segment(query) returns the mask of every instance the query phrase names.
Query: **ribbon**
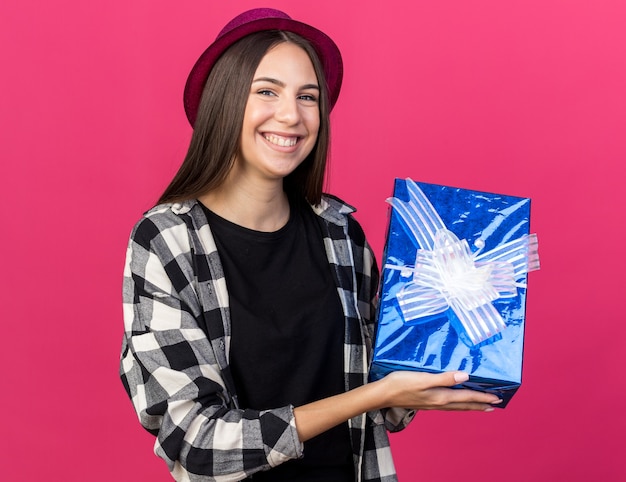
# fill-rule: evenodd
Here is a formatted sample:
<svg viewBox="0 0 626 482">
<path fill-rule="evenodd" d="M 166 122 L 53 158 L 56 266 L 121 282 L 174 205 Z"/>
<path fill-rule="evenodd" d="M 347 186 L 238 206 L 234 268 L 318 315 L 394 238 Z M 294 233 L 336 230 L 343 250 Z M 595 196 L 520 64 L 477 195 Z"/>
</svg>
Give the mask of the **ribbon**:
<svg viewBox="0 0 626 482">
<path fill-rule="evenodd" d="M 408 202 L 393 197 L 387 200 L 404 221 L 411 238 L 418 248 L 414 267 L 389 265 L 385 267 L 410 273 L 412 279 L 403 286 L 396 296 L 405 322 L 410 322 L 418 319 L 452 310 L 458 319 L 471 345 L 476 345 L 492 337 L 506 328 L 506 324 L 492 302 L 501 298 L 512 298 L 517 296 L 517 289 L 527 287 L 521 281 L 528 272 L 539 269 L 536 234 L 526 235 L 503 244 L 483 254 L 484 241 L 479 239 L 475 244 L 479 251 L 472 253 L 466 239 L 460 240 L 455 234 L 448 230 L 435 209 L 421 189 L 410 179 L 406 179 L 409 196 Z"/>
</svg>

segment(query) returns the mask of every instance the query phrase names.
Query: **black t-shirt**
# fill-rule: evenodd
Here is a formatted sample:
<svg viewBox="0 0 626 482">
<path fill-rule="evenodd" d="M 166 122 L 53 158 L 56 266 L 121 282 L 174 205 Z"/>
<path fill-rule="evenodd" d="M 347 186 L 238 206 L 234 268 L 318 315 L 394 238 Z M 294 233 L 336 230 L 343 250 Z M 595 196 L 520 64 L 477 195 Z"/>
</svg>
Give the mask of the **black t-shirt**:
<svg viewBox="0 0 626 482">
<path fill-rule="evenodd" d="M 227 221 L 205 208 L 224 270 L 229 296 L 232 327 L 230 365 L 241 407 L 259 410 L 281 407 L 290 404 L 296 406 L 344 392 L 343 357 L 344 317 L 335 282 L 326 256 L 319 221 L 307 203 L 292 203 L 290 219 L 281 230 L 269 233 L 251 230 Z M 347 422 L 305 442 L 303 459 L 289 461 L 267 472 L 255 474 L 253 480 L 354 481 L 353 461 Z"/>
</svg>

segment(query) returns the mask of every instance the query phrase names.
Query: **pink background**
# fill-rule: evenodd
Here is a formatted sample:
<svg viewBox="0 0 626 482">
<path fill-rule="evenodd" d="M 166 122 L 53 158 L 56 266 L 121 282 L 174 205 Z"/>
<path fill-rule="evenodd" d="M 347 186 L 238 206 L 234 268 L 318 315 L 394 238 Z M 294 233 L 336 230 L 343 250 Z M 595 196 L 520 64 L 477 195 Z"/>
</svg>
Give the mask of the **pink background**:
<svg viewBox="0 0 626 482">
<path fill-rule="evenodd" d="M 530 276 L 523 386 L 507 409 L 488 414 L 422 412 L 406 432 L 391 436 L 401 481 L 432 481 L 504 479 L 511 481 L 626 481 L 623 455 L 626 442 L 623 359 L 626 315 L 623 307 L 626 233 L 623 164 L 626 158 L 626 4 L 621 0 L 475 0 L 417 1 L 413 0 L 292 2 L 267 0 L 263 5 L 277 7 L 328 32 L 343 50 L 346 70 L 344 88 L 335 111 L 330 189 L 359 208 L 358 216 L 381 260 L 387 211 L 386 203 L 394 176 L 533 198 L 532 230 L 539 234 L 542 270 Z M 141 430 L 116 374 L 122 328 L 120 296 L 122 267 L 128 233 L 142 212 L 150 207 L 180 163 L 190 135 L 180 99 L 188 69 L 228 19 L 257 1 L 58 0 L 2 0 L 0 7 L 0 174 L 2 182 L 2 343 L 0 365 L 2 371 L 1 478 L 8 481 L 170 481 L 165 465 L 152 454 L 152 437 Z"/>
</svg>

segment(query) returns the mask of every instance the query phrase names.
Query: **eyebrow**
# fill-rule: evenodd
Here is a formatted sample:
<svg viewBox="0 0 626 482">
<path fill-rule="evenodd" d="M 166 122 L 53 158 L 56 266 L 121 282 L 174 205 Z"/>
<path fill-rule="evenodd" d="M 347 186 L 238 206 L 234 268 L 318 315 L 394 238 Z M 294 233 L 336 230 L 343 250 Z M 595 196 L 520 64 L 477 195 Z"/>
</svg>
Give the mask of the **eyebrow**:
<svg viewBox="0 0 626 482">
<path fill-rule="evenodd" d="M 286 85 L 285 83 L 277 79 L 269 77 L 259 77 L 261 78 L 257 78 L 252 81 L 253 84 L 257 82 L 268 82 L 279 86 L 284 88 Z M 316 84 L 306 84 L 300 87 L 302 89 L 314 89 L 319 90 L 319 86 Z"/>
</svg>

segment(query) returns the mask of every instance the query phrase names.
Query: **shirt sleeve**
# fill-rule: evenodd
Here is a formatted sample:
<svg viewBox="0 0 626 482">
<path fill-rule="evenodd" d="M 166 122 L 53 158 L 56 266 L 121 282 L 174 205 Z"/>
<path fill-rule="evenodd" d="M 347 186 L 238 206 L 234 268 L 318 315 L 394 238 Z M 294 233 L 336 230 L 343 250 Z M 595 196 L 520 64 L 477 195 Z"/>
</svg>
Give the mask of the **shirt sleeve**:
<svg viewBox="0 0 626 482">
<path fill-rule="evenodd" d="M 120 367 L 122 381 L 143 427 L 156 436 L 155 453 L 166 461 L 175 480 L 206 481 L 222 481 L 239 480 L 257 471 L 267 469 L 302 455 L 302 445 L 298 438 L 292 406 L 263 411 L 237 409 L 225 384 L 222 369 L 218 363 L 214 345 L 201 327 L 204 314 L 198 300 L 193 272 L 193 261 L 186 224 L 181 223 L 158 227 L 152 220 L 145 218 L 134 228 L 128 247 L 124 273 L 124 334 Z"/>
</svg>

